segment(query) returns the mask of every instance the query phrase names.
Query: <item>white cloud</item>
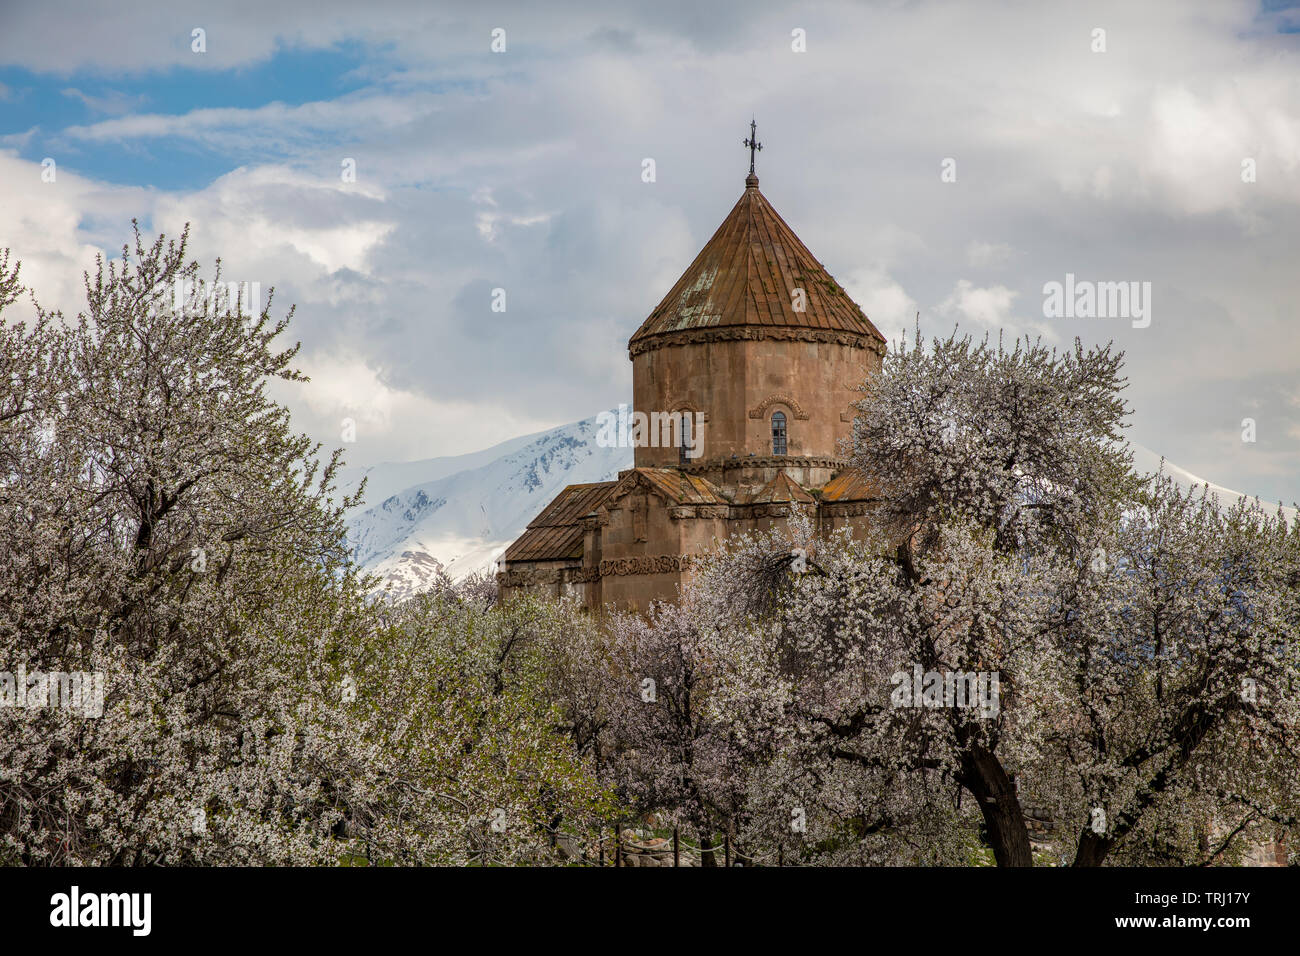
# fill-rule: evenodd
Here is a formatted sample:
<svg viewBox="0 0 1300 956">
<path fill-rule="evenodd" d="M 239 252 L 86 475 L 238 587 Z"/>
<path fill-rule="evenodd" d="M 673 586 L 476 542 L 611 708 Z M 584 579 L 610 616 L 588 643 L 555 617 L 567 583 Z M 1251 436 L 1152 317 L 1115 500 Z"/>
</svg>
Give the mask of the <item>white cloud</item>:
<svg viewBox="0 0 1300 956">
<path fill-rule="evenodd" d="M 187 221 L 192 225 L 192 248 L 201 261 L 221 256 L 228 279 L 239 281 L 262 281 L 265 287 L 291 285 L 312 300 L 325 285 L 329 275 L 345 269 L 367 277 L 372 271 L 371 254 L 396 227 L 384 205 L 385 193 L 375 186 L 314 178 L 280 165 L 237 169 L 195 193 L 160 195 L 155 206 L 154 225 L 162 232 L 179 233 Z"/>
<path fill-rule="evenodd" d="M 441 456 L 472 452 L 506 440 L 561 424 L 553 419 L 518 415 L 507 409 L 476 402 L 436 401 L 414 392 L 389 386 L 380 372 L 357 357 L 336 353 L 300 355 L 296 364 L 311 380 L 305 383 L 272 382 L 269 394 L 295 409 L 295 426 L 318 437 L 328 448 L 343 447 L 348 463 L 412 460 L 427 456 L 435 448 Z M 344 418 L 353 420 L 356 443 L 342 441 Z"/>
<path fill-rule="evenodd" d="M 862 308 L 872 322 L 891 344 L 902 334 L 910 334 L 916 326 L 917 303 L 896 280 L 880 269 L 861 269 L 847 275 L 843 284 L 845 289 Z"/>
<path fill-rule="evenodd" d="M 1214 408 L 1189 412 L 1185 395 L 1213 392 L 1219 408 L 1239 409 L 1258 380 L 1294 382 L 1300 345 L 1292 266 L 1283 251 L 1300 246 L 1300 85 L 1295 34 L 1281 35 L 1256 3 L 975 6 L 949 2 L 876 6 L 828 3 L 804 10 L 810 52 L 791 54 L 786 2 L 602 8 L 576 3 L 504 6 L 511 52 L 489 54 L 487 21 L 434 9 L 415 17 L 404 3 L 322 0 L 308 17 L 289 6 L 181 0 L 167 18 L 132 11 L 76 20 L 55 0 L 6 13 L 0 62 L 51 71 L 104 71 L 106 83 L 153 70 L 211 70 L 263 61 L 276 49 L 324 49 L 344 40 L 374 53 L 354 75 L 371 81 L 363 90 L 332 99 L 327 78 L 309 103 L 196 108 L 9 135 L 6 144 L 52 143 L 57 150 L 172 149 L 228 157 L 233 172 L 188 191 L 114 187 L 61 172 L 57 190 L 43 191 L 37 167 L 0 152 L 0 237 L 31 265 L 24 274 L 46 297 L 80 299 L 79 272 L 95 248 L 120 246 L 131 214 L 171 233 L 190 220 L 199 261 L 222 255 L 228 276 L 277 285 L 280 304 L 300 303 L 293 330 L 310 356 L 347 356 L 346 366 L 381 370 L 393 443 L 407 414 L 414 458 L 431 456 L 472 434 L 449 409 L 463 401 L 484 423 L 575 420 L 629 393 L 626 340 L 689 263 L 739 195 L 748 157 L 738 143 L 757 114 L 763 193 L 889 338 L 912 326 L 919 302 L 926 333 L 964 326 L 1116 341 L 1127 353 L 1135 420 L 1172 459 L 1188 462 L 1215 437 Z M 1065 275 L 1153 282 L 1157 312 L 1150 330 L 1097 323 L 1064 328 L 1041 319 L 1040 288 Z M 1259 454 L 1235 456 L 1214 479 L 1244 489 L 1286 484 L 1270 477 L 1287 461 L 1300 474 L 1300 449 L 1280 447 L 1266 469 Z M 195 57 L 176 21 L 206 26 L 210 53 Z M 303 400 L 294 411 L 334 436 L 338 425 Z M 486 290 L 508 287 L 510 312 L 488 314 Z M 1098 22 L 1108 26 L 1108 52 L 1091 54 L 1087 41 Z M 337 175 L 342 157 L 358 159 L 358 182 L 344 188 Z M 939 182 L 938 160 L 958 157 L 958 183 Z M 1258 183 L 1241 183 L 1240 161 L 1258 159 Z M 639 181 L 643 157 L 656 158 L 658 182 Z M 325 374 L 376 388 L 341 367 Z"/>
<path fill-rule="evenodd" d="M 90 95 L 76 88 L 68 88 L 61 91 L 64 96 L 80 101 L 89 108 L 96 111 L 113 115 L 117 115 L 128 112 L 145 101 L 145 97 L 141 95 L 131 95 L 125 94 L 120 91 L 108 90 L 102 96 Z"/>
<path fill-rule="evenodd" d="M 132 187 L 115 187 L 89 180 L 55 164 L 53 182 L 42 182 L 42 165 L 18 158 L 12 152 L 0 151 L 0 244 L 12 247 L 14 257 L 22 261 L 21 282 L 35 292 L 42 307 L 75 315 L 84 302 L 82 272 L 93 269 L 95 254 L 107 248 L 114 251 L 127 239 L 123 227 L 129 228 L 129 219 L 153 201 L 149 190 Z M 13 317 L 24 322 L 35 315 L 26 295 L 11 307 Z M 99 231 L 107 220 L 114 220 L 117 228 L 108 233 Z"/>
<path fill-rule="evenodd" d="M 944 316 L 955 316 L 964 320 L 994 326 L 1000 325 L 1009 319 L 1013 301 L 1018 293 L 1000 285 L 987 288 L 976 287 L 970 280 L 960 279 L 953 291 L 936 309 Z"/>
<path fill-rule="evenodd" d="M 1060 340 L 1059 332 L 1042 318 L 1026 318 L 1016 314 L 1013 304 L 1019 293 L 1002 285 L 981 287 L 966 279 L 959 279 L 952 291 L 936 308 L 937 315 L 955 322 L 965 331 L 974 332 L 984 329 L 1003 332 L 1012 340 L 1027 335 L 1033 338 L 1041 337 L 1049 344 Z"/>
<path fill-rule="evenodd" d="M 1007 264 L 1013 259 L 1015 252 L 1009 244 L 972 240 L 966 247 L 966 261 L 969 266 L 979 269 L 997 269 Z"/>
</svg>

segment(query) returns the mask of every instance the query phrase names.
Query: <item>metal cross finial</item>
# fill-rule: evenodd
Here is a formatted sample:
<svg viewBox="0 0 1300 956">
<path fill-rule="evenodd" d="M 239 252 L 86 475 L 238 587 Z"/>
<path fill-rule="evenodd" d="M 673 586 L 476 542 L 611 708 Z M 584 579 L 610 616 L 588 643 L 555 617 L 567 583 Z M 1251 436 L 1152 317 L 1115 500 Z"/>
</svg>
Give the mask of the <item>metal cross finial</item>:
<svg viewBox="0 0 1300 956">
<path fill-rule="evenodd" d="M 755 155 L 756 151 L 761 151 L 763 145 L 756 141 L 756 122 L 751 118 L 751 137 L 743 141 L 743 145 L 750 148 L 751 157 L 749 173 L 755 175 Z"/>
</svg>

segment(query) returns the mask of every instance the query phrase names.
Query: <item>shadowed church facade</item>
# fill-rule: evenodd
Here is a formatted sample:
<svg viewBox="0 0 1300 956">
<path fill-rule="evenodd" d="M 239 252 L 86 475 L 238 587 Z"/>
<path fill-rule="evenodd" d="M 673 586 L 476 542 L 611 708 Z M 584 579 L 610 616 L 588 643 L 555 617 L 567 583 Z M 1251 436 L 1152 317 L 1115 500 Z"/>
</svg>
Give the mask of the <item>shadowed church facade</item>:
<svg viewBox="0 0 1300 956">
<path fill-rule="evenodd" d="M 750 134 L 751 163 L 743 194 L 707 244 L 628 342 L 633 369 L 633 414 L 685 423 L 672 444 L 637 442 L 633 465 L 614 481 L 567 486 L 506 551 L 498 578 L 504 598 L 523 589 L 551 596 L 573 595 L 592 608 L 608 605 L 645 610 L 653 600 L 673 600 L 691 575 L 692 560 L 733 536 L 785 523 L 794 507 L 806 507 L 824 531 L 865 522 L 873 500 L 869 487 L 843 457 L 851 433 L 859 385 L 880 368 L 886 343 L 882 335 L 793 232 L 760 191 L 752 157 L 759 146 Z"/>
</svg>

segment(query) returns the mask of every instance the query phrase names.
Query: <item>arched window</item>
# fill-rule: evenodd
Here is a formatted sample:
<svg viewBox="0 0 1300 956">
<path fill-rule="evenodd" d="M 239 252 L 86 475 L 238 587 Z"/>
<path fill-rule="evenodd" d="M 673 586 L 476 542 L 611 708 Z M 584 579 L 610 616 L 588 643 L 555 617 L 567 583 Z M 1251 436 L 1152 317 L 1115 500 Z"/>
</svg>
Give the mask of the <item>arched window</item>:
<svg viewBox="0 0 1300 956">
<path fill-rule="evenodd" d="M 679 437 L 679 466 L 685 466 L 690 463 L 691 458 L 692 434 L 692 418 L 689 412 L 684 411 L 678 413 Z"/>
<path fill-rule="evenodd" d="M 782 411 L 777 411 L 772 414 L 771 420 L 772 432 L 772 455 L 777 456 L 785 456 L 787 452 L 787 437 L 786 416 Z"/>
</svg>

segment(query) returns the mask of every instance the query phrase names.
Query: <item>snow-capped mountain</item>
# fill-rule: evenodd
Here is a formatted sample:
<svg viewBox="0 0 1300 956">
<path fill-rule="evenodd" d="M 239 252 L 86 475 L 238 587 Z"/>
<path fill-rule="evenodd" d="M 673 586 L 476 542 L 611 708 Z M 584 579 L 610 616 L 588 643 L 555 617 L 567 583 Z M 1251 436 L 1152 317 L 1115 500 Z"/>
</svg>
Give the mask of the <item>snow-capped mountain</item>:
<svg viewBox="0 0 1300 956">
<path fill-rule="evenodd" d="M 1229 489 L 1199 477 L 1166 460 L 1163 464 L 1164 473 L 1173 479 L 1176 484 L 1185 489 L 1207 485 L 1210 496 L 1217 497 L 1220 506 L 1226 508 L 1243 499 L 1253 499 L 1253 496 Z M 1129 443 L 1134 455 L 1134 469 L 1141 474 L 1157 473 L 1161 466 L 1161 456 L 1147 448 L 1136 443 Z M 1283 507 L 1283 511 L 1288 522 L 1295 522 L 1300 514 L 1295 507 Z M 1276 511 L 1276 503 L 1262 502 L 1262 506 L 1270 515 Z"/>
<path fill-rule="evenodd" d="M 357 561 L 392 587 L 393 596 L 399 598 L 426 590 L 440 568 L 454 579 L 491 567 L 504 550 L 565 485 L 611 480 L 633 464 L 633 449 L 600 447 L 596 442 L 596 416 L 589 419 L 511 440 L 473 454 L 343 469 L 339 491 L 349 494 L 367 477 L 366 503 L 348 512 L 349 540 Z M 1183 487 L 1206 484 L 1224 507 L 1247 495 L 1208 482 L 1167 461 L 1163 470 Z M 1135 469 L 1145 474 L 1157 471 L 1162 456 L 1133 443 Z M 1296 521 L 1296 509 L 1286 508 L 1287 520 Z"/>
<path fill-rule="evenodd" d="M 450 456 L 403 462 L 390 462 L 369 466 L 346 466 L 340 470 L 338 493 L 340 497 L 354 492 L 363 478 L 367 480 L 364 504 L 347 512 L 349 520 L 391 496 L 418 484 L 431 482 L 458 472 L 481 467 L 522 448 L 549 433 L 544 431 L 511 439 L 480 451 L 456 456 Z"/>
<path fill-rule="evenodd" d="M 353 492 L 363 477 L 367 478 L 366 503 L 348 513 L 349 541 L 358 564 L 392 585 L 395 598 L 422 591 L 441 566 L 453 579 L 491 567 L 504 550 L 565 485 L 610 480 L 633 463 L 633 449 L 600 447 L 596 441 L 596 416 L 589 419 L 518 439 L 469 455 L 346 469 L 341 477 L 341 492 Z"/>
</svg>

